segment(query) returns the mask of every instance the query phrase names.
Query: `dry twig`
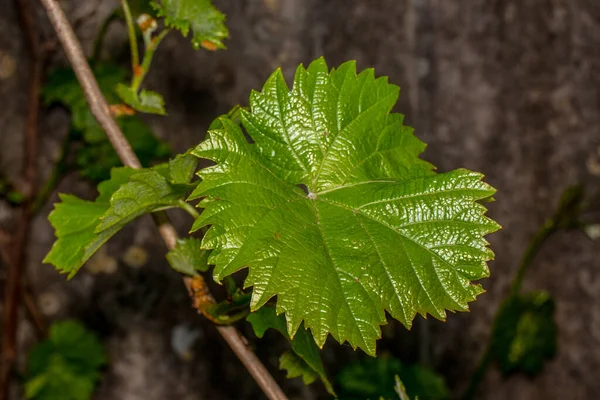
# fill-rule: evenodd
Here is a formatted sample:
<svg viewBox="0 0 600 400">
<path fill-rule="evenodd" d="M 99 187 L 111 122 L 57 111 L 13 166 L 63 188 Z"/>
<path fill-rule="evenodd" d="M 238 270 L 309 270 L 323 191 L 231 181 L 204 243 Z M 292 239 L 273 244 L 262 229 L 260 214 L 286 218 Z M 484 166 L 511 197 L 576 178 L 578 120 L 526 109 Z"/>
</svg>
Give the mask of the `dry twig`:
<svg viewBox="0 0 600 400">
<path fill-rule="evenodd" d="M 2 364 L 0 370 L 0 399 L 6 399 L 8 395 L 10 377 L 13 370 L 17 349 L 17 331 L 19 320 L 19 307 L 21 295 L 23 275 L 27 259 L 26 252 L 31 214 L 31 206 L 37 174 L 36 168 L 37 146 L 37 130 L 39 115 L 39 93 L 41 84 L 43 68 L 43 53 L 38 34 L 34 14 L 28 0 L 15 0 L 20 13 L 22 25 L 27 38 L 31 56 L 31 71 L 28 102 L 28 114 L 25 129 L 25 160 L 24 176 L 26 185 L 24 189 L 25 200 L 20 209 L 14 235 L 10 239 L 3 253 L 8 270 L 5 288 L 4 311 L 4 330 L 2 340 Z"/>
</svg>

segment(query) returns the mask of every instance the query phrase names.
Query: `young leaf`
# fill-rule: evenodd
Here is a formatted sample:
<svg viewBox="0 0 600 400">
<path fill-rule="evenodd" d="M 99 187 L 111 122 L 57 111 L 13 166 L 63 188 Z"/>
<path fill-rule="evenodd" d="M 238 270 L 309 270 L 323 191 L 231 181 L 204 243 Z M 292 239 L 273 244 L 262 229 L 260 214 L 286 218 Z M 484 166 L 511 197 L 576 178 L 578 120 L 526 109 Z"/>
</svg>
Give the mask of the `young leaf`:
<svg viewBox="0 0 600 400">
<path fill-rule="evenodd" d="M 298 377 L 301 377 L 305 385 L 309 385 L 315 381 L 319 376 L 307 363 L 294 352 L 284 352 L 279 360 L 279 368 L 287 371 L 286 378 L 290 379 Z"/>
<path fill-rule="evenodd" d="M 163 209 L 180 206 L 190 190 L 190 184 L 170 184 L 169 164 L 163 164 L 150 169 L 135 170 L 128 168 L 113 169 L 110 180 L 103 182 L 98 186 L 100 194 L 94 202 L 86 201 L 70 195 L 60 195 L 62 202 L 55 205 L 54 211 L 50 214 L 49 219 L 56 232 L 57 240 L 43 262 L 54 264 L 56 268 L 72 277 L 80 268 L 106 241 L 120 230 L 128 223 L 141 215 Z"/>
<path fill-rule="evenodd" d="M 100 233 L 116 226 L 120 229 L 129 222 L 142 215 L 156 211 L 178 206 L 181 200 L 185 199 L 188 193 L 189 187 L 186 185 L 171 185 L 166 177 L 159 172 L 157 165 L 156 169 L 149 169 L 141 170 L 130 176 L 129 182 L 122 185 L 112 196 L 110 200 L 110 206 L 100 219 L 101 220 L 94 233 Z"/>
<path fill-rule="evenodd" d="M 257 336 L 262 339 L 267 329 L 274 329 L 278 331 L 288 339 L 291 343 L 293 351 L 306 366 L 308 368 L 301 368 L 301 364 L 292 360 L 289 355 L 284 359 L 280 359 L 280 367 L 288 370 L 288 374 L 295 374 L 298 370 L 302 370 L 303 379 L 309 379 L 309 377 L 315 375 L 319 377 L 330 394 L 334 394 L 332 386 L 328 379 L 320 356 L 320 352 L 309 332 L 302 327 L 298 330 L 292 339 L 288 334 L 285 318 L 281 315 L 277 315 L 275 309 L 272 307 L 265 306 L 255 312 L 251 313 L 247 318 Z M 295 369 L 292 373 L 288 367 Z M 313 370 L 312 375 L 307 369 Z"/>
<path fill-rule="evenodd" d="M 17 190 L 14 186 L 0 174 L 0 199 L 5 200 L 13 205 L 18 205 L 22 203 L 26 200 L 26 196 L 22 193 Z"/>
<path fill-rule="evenodd" d="M 142 90 L 138 93 L 120 82 L 115 89 L 120 98 L 128 105 L 137 111 L 145 113 L 162 115 L 166 115 L 164 98 L 159 94 L 150 90 Z"/>
<path fill-rule="evenodd" d="M 102 216 L 106 213 L 110 205 L 109 201 L 114 192 L 123 184 L 128 182 L 130 176 L 137 171 L 130 168 L 125 167 L 113 169 L 110 180 L 100 183 L 98 187 L 99 195 L 94 202 L 82 200 L 74 196 L 62 194 L 60 196 L 61 202 L 56 204 L 48 219 L 54 228 L 57 239 L 51 250 L 42 262 L 52 264 L 63 273 L 68 273 L 70 279 L 90 257 L 111 237 L 119 230 L 120 226 L 115 226 L 111 229 L 96 234 L 96 229 Z"/>
<path fill-rule="evenodd" d="M 28 375 L 25 385 L 26 399 L 47 400 L 61 399 L 68 400 L 86 400 L 90 398 L 96 384 L 100 377 L 100 368 L 106 363 L 106 359 L 103 347 L 94 334 L 88 331 L 78 323 L 74 321 L 55 322 L 51 327 L 48 339 L 36 345 L 29 354 Z"/>
<path fill-rule="evenodd" d="M 554 301 L 547 292 L 533 292 L 526 295 L 508 298 L 502 306 L 492 332 L 492 343 L 494 355 L 504 373 L 519 371 L 532 375 L 538 374 L 542 369 L 546 360 L 551 358 L 556 354 L 557 340 L 557 329 L 554 319 Z"/>
<path fill-rule="evenodd" d="M 201 240 L 194 238 L 187 238 L 178 240 L 176 247 L 168 252 L 166 256 L 167 259 L 172 268 L 181 273 L 193 276 L 197 274 L 197 271 L 204 272 L 208 270 L 208 263 L 207 263 L 209 252 L 200 248 Z"/>
<path fill-rule="evenodd" d="M 418 365 L 409 366 L 403 365 L 398 359 L 385 355 L 377 358 L 367 358 L 344 367 L 336 377 L 340 398 L 346 400 L 373 399 L 381 397 L 385 399 L 392 399 L 398 397 L 397 379 L 401 381 L 405 387 L 405 392 L 409 398 L 418 398 L 424 400 L 440 400 L 450 398 L 450 393 L 442 377 L 425 367 Z"/>
<path fill-rule="evenodd" d="M 489 276 L 487 261 L 494 257 L 483 236 L 498 229 L 499 225 L 483 215 L 487 209 L 477 201 L 489 199 L 496 190 L 481 181 L 481 174 L 461 169 L 436 175 L 432 166 L 418 157 L 425 147 L 402 122 L 403 115 L 389 113 L 398 98 L 399 88 L 388 83 L 386 78 L 375 78 L 373 70 L 365 70 L 357 76 L 354 62 L 348 62 L 330 72 L 323 59 L 317 59 L 306 70 L 302 65 L 297 69 L 292 90 L 288 88 L 279 69 L 269 78 L 262 91 L 250 94 L 250 111 L 242 110 L 242 124 L 254 143 L 249 144 L 240 127 L 224 116 L 220 128 L 211 130 L 206 140 L 193 151 L 196 156 L 215 161 L 217 165 L 200 170 L 201 182 L 190 198 L 204 198 L 198 205 L 205 209 L 193 228 L 212 225 L 203 240 L 203 248 L 213 249 L 209 262 L 215 265 L 214 276 L 217 281 L 248 265 L 249 271 L 245 286 L 253 286 L 252 310 L 257 310 L 273 296 L 277 296 L 277 312 L 286 314 L 288 331 L 292 337 L 303 320 L 321 347 L 330 333 L 340 342 L 346 341 L 372 355 L 387 311 L 409 328 L 416 313 L 446 319 L 446 310 L 468 311 L 468 304 L 484 289 L 470 282 Z"/>
<path fill-rule="evenodd" d="M 215 8 L 210 0 L 160 0 L 160 2 L 151 2 L 157 12 L 157 16 L 165 18 L 165 25 L 177 29 L 186 37 L 191 29 L 193 31 L 192 44 L 196 50 L 202 47 L 208 50 L 225 49 L 225 45 L 221 41 L 229 36 L 228 30 L 224 23 L 226 16 Z"/>
<path fill-rule="evenodd" d="M 169 170 L 170 182 L 173 184 L 186 184 L 190 183 L 192 179 L 198 163 L 198 159 L 195 157 L 188 151 L 186 153 L 177 155 L 176 157 L 169 161 Z"/>
</svg>

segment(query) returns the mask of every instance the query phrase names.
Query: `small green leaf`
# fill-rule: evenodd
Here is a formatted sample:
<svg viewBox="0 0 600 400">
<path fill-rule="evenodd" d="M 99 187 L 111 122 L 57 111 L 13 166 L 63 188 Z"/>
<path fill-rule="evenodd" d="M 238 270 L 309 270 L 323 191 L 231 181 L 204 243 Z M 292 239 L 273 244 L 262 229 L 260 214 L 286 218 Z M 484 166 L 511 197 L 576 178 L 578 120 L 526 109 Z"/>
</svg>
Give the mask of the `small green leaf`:
<svg viewBox="0 0 600 400">
<path fill-rule="evenodd" d="M 11 204 L 18 205 L 22 203 L 26 200 L 26 196 L 22 193 L 17 191 L 11 191 L 6 194 L 6 198 Z"/>
<path fill-rule="evenodd" d="M 554 301 L 547 292 L 533 292 L 528 294 L 510 297 L 502 305 L 495 323 L 492 334 L 492 347 L 494 356 L 504 373 L 509 373 L 519 371 L 532 376 L 542 371 L 545 361 L 555 356 L 557 345 L 557 329 L 554 319 Z"/>
<path fill-rule="evenodd" d="M 51 327 L 48 339 L 36 345 L 29 354 L 27 381 L 25 385 L 25 394 L 27 399 L 44 400 L 88 400 L 92 395 L 94 388 L 100 377 L 100 368 L 106 364 L 106 357 L 102 345 L 93 333 L 88 331 L 80 324 L 74 321 L 55 322 Z"/>
<path fill-rule="evenodd" d="M 187 238 L 178 240 L 176 247 L 168 252 L 166 256 L 167 259 L 172 268 L 181 273 L 193 276 L 197 274 L 198 271 L 205 272 L 209 269 L 207 263 L 209 252 L 200 248 L 201 240 L 194 238 Z"/>
<path fill-rule="evenodd" d="M 420 365 L 405 366 L 398 360 L 386 354 L 377 358 L 367 358 L 344 367 L 336 378 L 339 389 L 340 398 L 346 400 L 353 400 L 374 399 L 380 397 L 387 399 L 397 398 L 398 394 L 396 377 L 405 385 L 405 393 L 411 398 L 417 397 L 422 400 L 440 400 L 450 398 L 450 393 L 442 377 L 429 369 Z"/>
<path fill-rule="evenodd" d="M 187 185 L 173 185 L 160 173 L 155 169 L 143 169 L 131 175 L 128 182 L 122 185 L 112 196 L 110 202 L 110 206 L 100 219 L 101 219 L 94 233 L 100 233 L 116 226 L 120 229 L 129 222 L 142 215 L 156 211 L 179 206 L 180 201 L 184 199 L 190 191 Z"/>
<path fill-rule="evenodd" d="M 311 369 L 318 375 L 329 393 L 334 394 L 333 388 L 327 377 L 320 355 L 320 352 L 316 345 L 309 331 L 302 327 L 298 329 L 294 337 L 290 338 L 283 315 L 277 315 L 274 307 L 265 306 L 255 312 L 253 312 L 247 317 L 247 321 L 251 324 L 256 335 L 260 338 L 262 338 L 267 329 L 273 329 L 279 332 L 287 338 L 291 343 L 293 352 Z"/>
<path fill-rule="evenodd" d="M 301 323 L 311 330 L 318 345 L 322 347 L 329 333 L 341 343 L 346 341 L 374 356 L 381 325 L 386 323 L 386 311 L 410 329 L 416 313 L 445 320 L 447 311 L 468 311 L 468 306 L 484 289 L 473 281 L 489 276 L 487 261 L 494 257 L 484 236 L 499 229 L 499 225 L 485 216 L 486 209 L 480 202 L 491 198 L 495 190 L 482 181 L 482 174 L 462 169 L 436 174 L 432 165 L 418 158 L 425 146 L 403 122 L 403 115 L 390 113 L 398 97 L 399 89 L 368 69 L 357 75 L 354 61 L 330 71 L 322 58 L 307 67 L 298 66 L 291 90 L 287 85 L 280 69 L 271 75 L 261 92 L 251 92 L 250 111 L 241 110 L 242 128 L 224 116 L 193 153 L 217 163 L 198 172 L 202 180 L 190 199 L 203 198 L 199 205 L 204 210 L 192 229 L 211 226 L 203 240 L 203 248 L 212 249 L 209 262 L 215 265 L 213 276 L 217 281 L 247 266 L 249 270 L 244 286 L 253 287 L 252 310 L 257 310 L 276 295 L 278 313 L 285 313 L 288 331 L 292 336 Z"/>
<path fill-rule="evenodd" d="M 156 9 L 158 17 L 164 17 L 166 26 L 177 29 L 186 37 L 191 29 L 193 32 L 192 43 L 195 49 L 203 47 L 209 50 L 222 49 L 226 48 L 222 41 L 229 36 L 228 30 L 224 23 L 226 16 L 215 8 L 210 0 L 162 0 L 159 2 L 152 2 L 152 6 Z"/>
<path fill-rule="evenodd" d="M 110 180 L 102 182 L 99 186 L 100 195 L 94 202 L 86 201 L 70 195 L 60 195 L 62 202 L 55 205 L 54 211 L 50 214 L 49 219 L 56 232 L 57 240 L 43 262 L 54 264 L 56 268 L 72 277 L 89 258 L 110 238 L 130 222 L 141 215 L 160 210 L 179 206 L 192 189 L 189 184 L 170 184 L 169 164 L 162 164 L 150 169 L 141 169 L 119 168 L 113 169 Z M 173 169 L 180 174 L 180 169 Z M 166 175 L 162 171 L 168 171 Z"/>
<path fill-rule="evenodd" d="M 120 186 L 128 181 L 130 176 L 137 171 L 130 168 L 125 167 L 113 169 L 110 180 L 102 182 L 98 187 L 99 195 L 95 202 L 82 200 L 74 196 L 62 194 L 60 196 L 61 202 L 56 204 L 54 209 L 48 218 L 56 232 L 57 239 L 51 250 L 45 258 L 43 262 L 52 264 L 63 273 L 68 273 L 70 279 L 90 257 L 111 237 L 119 230 L 119 225 L 96 234 L 96 230 L 101 218 L 110 207 L 109 199 Z"/>
<path fill-rule="evenodd" d="M 279 368 L 287 371 L 286 377 L 289 379 L 301 377 L 305 385 L 308 385 L 314 382 L 319 376 L 307 363 L 294 352 L 284 352 L 279 360 Z"/>
<path fill-rule="evenodd" d="M 169 161 L 169 172 L 172 184 L 189 184 L 193 177 L 199 160 L 195 157 L 188 151 L 186 153 L 177 155 L 175 158 Z"/>
<path fill-rule="evenodd" d="M 124 102 L 135 110 L 140 112 L 152 114 L 166 115 L 165 107 L 165 103 L 162 95 L 150 90 L 142 90 L 138 93 L 120 82 L 116 87 L 116 91 L 119 96 Z"/>
<path fill-rule="evenodd" d="M 4 199 L 13 205 L 18 205 L 22 203 L 26 200 L 26 196 L 22 193 L 17 190 L 9 181 L 4 178 L 0 175 L 0 199 Z"/>
</svg>

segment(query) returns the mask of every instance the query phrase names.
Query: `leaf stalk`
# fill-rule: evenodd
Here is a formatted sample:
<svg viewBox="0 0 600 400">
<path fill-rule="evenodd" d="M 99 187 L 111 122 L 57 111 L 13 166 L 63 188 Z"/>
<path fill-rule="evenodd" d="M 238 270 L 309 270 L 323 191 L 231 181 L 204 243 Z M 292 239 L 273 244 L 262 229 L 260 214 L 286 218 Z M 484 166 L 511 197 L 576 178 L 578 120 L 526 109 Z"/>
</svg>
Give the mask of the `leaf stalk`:
<svg viewBox="0 0 600 400">
<path fill-rule="evenodd" d="M 121 3 L 123 10 L 126 22 L 128 29 L 128 33 L 130 45 L 131 57 L 132 70 L 135 77 L 136 71 L 139 67 L 139 52 L 135 27 L 130 8 L 127 0 L 121 0 Z"/>
<path fill-rule="evenodd" d="M 149 70 L 155 53 L 158 47 L 162 41 L 170 31 L 170 29 L 165 29 L 152 39 L 146 47 L 143 60 L 141 65 L 134 71 L 132 80 L 131 89 L 138 92 L 143 81 Z"/>
</svg>

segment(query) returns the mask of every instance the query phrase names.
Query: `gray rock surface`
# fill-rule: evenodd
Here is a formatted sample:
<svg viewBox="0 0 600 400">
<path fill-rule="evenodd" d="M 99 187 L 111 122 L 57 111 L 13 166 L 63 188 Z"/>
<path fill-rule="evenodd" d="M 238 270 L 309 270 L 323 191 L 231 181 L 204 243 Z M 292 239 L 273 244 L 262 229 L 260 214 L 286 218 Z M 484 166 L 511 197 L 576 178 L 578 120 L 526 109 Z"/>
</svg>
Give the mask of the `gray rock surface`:
<svg viewBox="0 0 600 400">
<path fill-rule="evenodd" d="M 194 52 L 178 34 L 171 34 L 160 49 L 146 86 L 165 95 L 170 116 L 147 118 L 157 133 L 180 152 L 200 142 L 211 119 L 238 103 L 246 104 L 250 89 L 259 88 L 273 69 L 280 66 L 289 79 L 297 64 L 324 55 L 331 67 L 349 59 L 356 59 L 360 68 L 371 67 L 403 88 L 397 110 L 406 114 L 417 135 L 429 144 L 425 157 L 444 171 L 462 167 L 483 171 L 498 193 L 488 214 L 503 225 L 503 230 L 489 237 L 497 258 L 491 265 L 492 277 L 482 283 L 488 292 L 472 305 L 472 313 L 450 315 L 446 324 L 432 320 L 418 323 L 410 334 L 395 325 L 385 331 L 399 333 L 395 340 L 386 336 L 386 346 L 413 360 L 421 359 L 444 374 L 455 395 L 462 392 L 486 343 L 493 314 L 507 290 L 519 260 L 533 233 L 552 213 L 564 188 L 579 182 L 594 190 L 600 173 L 600 4 L 593 0 L 326 0 L 215 0 L 215 4 L 227 14 L 231 35 L 226 52 Z M 253 399 L 261 397 L 255 385 L 209 324 L 192 312 L 181 284 L 162 259 L 164 251 L 150 220 L 141 220 L 112 241 L 100 264 L 118 263 L 116 274 L 83 273 L 70 282 L 40 262 L 54 240 L 47 218 L 49 203 L 34 221 L 29 253 L 28 271 L 48 318 L 78 317 L 100 330 L 111 356 L 111 365 L 94 399 Z M 504 378 L 492 367 L 478 393 L 481 399 L 600 399 L 600 383 L 596 376 L 600 368 L 600 246 L 574 230 L 551 238 L 525 280 L 525 289 L 547 289 L 556 297 L 559 332 L 559 353 L 534 380 L 518 376 Z M 0 174 L 18 182 L 22 160 L 22 135 L 25 118 L 29 59 L 12 1 L 6 1 L 0 13 Z M 72 0 L 62 2 L 89 54 L 99 24 L 117 5 L 118 1 Z M 44 110 L 40 124 L 41 151 L 39 164 L 43 177 L 48 175 L 68 126 L 68 117 L 61 109 Z M 192 347 L 195 356 L 186 361 L 177 355 L 171 344 L 173 328 L 187 323 L 200 334 Z M 127 61 L 124 26 L 116 22 L 110 29 L 104 55 Z M 93 189 L 74 174 L 62 181 L 58 190 L 92 198 Z M 149 252 L 149 261 L 142 269 L 127 265 L 122 256 L 132 245 Z M 322 392 L 309 391 L 294 381 L 285 383 L 285 390 L 299 398 L 317 398 Z M 283 383 L 283 373 L 276 371 L 277 353 L 258 344 L 259 353 Z M 11 209 L 0 201 L 0 224 L 11 224 Z M 40 28 L 48 39 L 54 35 L 40 11 Z M 183 233 L 188 221 L 179 214 L 173 216 Z M 63 52 L 57 51 L 51 64 L 65 64 Z M 31 342 L 25 320 L 22 334 L 24 346 Z"/>
</svg>

